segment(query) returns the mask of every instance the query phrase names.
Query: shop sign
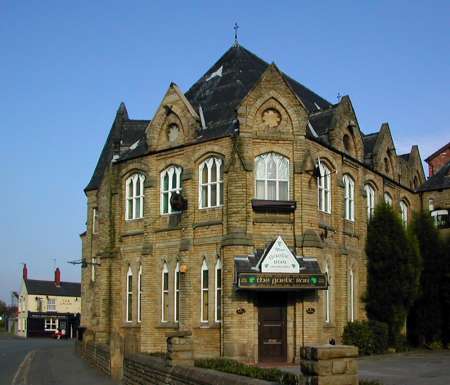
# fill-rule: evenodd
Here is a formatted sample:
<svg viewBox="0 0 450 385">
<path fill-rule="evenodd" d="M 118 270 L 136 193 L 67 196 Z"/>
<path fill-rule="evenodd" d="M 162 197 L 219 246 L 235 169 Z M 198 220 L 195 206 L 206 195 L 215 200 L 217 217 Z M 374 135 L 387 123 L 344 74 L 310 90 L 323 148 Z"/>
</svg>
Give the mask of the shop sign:
<svg viewBox="0 0 450 385">
<path fill-rule="evenodd" d="M 299 263 L 280 236 L 279 235 L 273 244 L 266 254 L 262 256 L 261 260 L 258 265 L 262 273 L 299 273 L 300 269 Z"/>
<path fill-rule="evenodd" d="M 238 278 L 238 289 L 252 290 L 267 289 L 293 290 L 310 289 L 327 289 L 327 279 L 325 274 L 317 273 L 319 274 L 282 274 L 260 273 L 239 273 Z"/>
</svg>

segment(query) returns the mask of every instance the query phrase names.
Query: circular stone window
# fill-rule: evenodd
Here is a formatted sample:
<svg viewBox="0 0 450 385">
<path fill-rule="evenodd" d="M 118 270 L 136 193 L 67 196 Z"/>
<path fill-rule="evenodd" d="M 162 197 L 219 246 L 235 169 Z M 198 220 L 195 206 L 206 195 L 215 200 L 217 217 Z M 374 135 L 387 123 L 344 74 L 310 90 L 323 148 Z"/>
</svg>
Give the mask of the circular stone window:
<svg viewBox="0 0 450 385">
<path fill-rule="evenodd" d="M 270 128 L 274 128 L 280 125 L 281 121 L 281 117 L 280 113 L 276 110 L 272 108 L 269 108 L 264 111 L 262 115 L 262 120 L 265 125 Z"/>
<path fill-rule="evenodd" d="M 168 136 L 169 142 L 175 142 L 177 141 L 179 137 L 180 131 L 179 127 L 175 124 L 171 124 L 168 128 Z"/>
</svg>

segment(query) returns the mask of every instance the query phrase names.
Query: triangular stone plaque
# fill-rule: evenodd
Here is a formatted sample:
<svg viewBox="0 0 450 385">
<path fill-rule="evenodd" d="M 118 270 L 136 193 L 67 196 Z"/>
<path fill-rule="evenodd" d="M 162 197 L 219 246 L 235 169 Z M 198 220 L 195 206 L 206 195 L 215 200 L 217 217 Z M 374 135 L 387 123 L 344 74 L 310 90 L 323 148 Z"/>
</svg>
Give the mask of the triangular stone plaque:
<svg viewBox="0 0 450 385">
<path fill-rule="evenodd" d="M 263 273 L 299 273 L 300 269 L 299 263 L 280 236 L 279 236 L 271 246 L 270 249 L 265 252 L 262 258 L 259 263 L 259 267 Z"/>
</svg>

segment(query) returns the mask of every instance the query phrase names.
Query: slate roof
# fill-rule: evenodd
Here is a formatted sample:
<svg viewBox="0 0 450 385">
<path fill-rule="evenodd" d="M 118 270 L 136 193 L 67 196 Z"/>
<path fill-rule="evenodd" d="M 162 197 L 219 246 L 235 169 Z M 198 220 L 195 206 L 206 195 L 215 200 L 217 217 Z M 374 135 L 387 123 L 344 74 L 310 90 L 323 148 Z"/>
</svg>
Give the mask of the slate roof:
<svg viewBox="0 0 450 385">
<path fill-rule="evenodd" d="M 373 153 L 374 148 L 377 140 L 378 138 L 379 132 L 374 132 L 376 133 L 373 133 L 365 135 L 362 136 L 364 147 L 364 152 L 365 154 L 369 154 Z"/>
<path fill-rule="evenodd" d="M 330 108 L 328 110 L 317 112 L 309 116 L 309 121 L 311 125 L 319 136 L 326 136 L 331 128 L 333 117 L 336 109 Z"/>
<path fill-rule="evenodd" d="M 116 145 L 127 149 L 140 139 L 142 140 L 141 146 L 138 144 L 135 150 L 140 149 L 138 154 L 142 155 L 146 153 L 147 149 L 147 145 L 143 139 L 145 136 L 145 130 L 150 121 L 148 120 L 130 120 L 124 103 L 121 103 L 104 146 L 101 153 L 95 169 L 90 181 L 84 190 L 87 191 L 97 189 L 100 185 L 105 170 L 111 162 L 113 157 L 114 149 Z M 124 153 L 124 157 L 128 155 L 129 149 Z"/>
<path fill-rule="evenodd" d="M 446 189 L 450 189 L 450 161 L 444 165 L 438 172 L 425 181 L 423 185 L 417 191 L 428 191 Z"/>
<path fill-rule="evenodd" d="M 186 98 L 197 111 L 202 107 L 207 129 L 200 132 L 199 141 L 233 134 L 237 127 L 236 114 L 236 109 L 242 100 L 255 85 L 269 64 L 240 45 L 234 45 L 185 93 Z M 146 142 L 145 130 L 150 120 L 130 120 L 124 104 L 122 103 L 117 112 L 116 116 L 92 177 L 84 191 L 97 189 L 100 185 L 105 170 L 112 161 L 114 149 L 121 142 L 120 161 L 131 159 L 144 155 L 148 152 L 148 146 Z M 310 113 L 330 108 L 332 104 L 309 89 L 285 74 L 281 74 L 296 94 L 302 101 Z M 220 76 L 210 76 L 218 71 L 220 72 Z"/>
<path fill-rule="evenodd" d="M 402 159 L 407 162 L 409 161 L 410 154 L 408 153 L 404 154 L 398 155 L 398 158 Z"/>
<path fill-rule="evenodd" d="M 236 110 L 242 100 L 255 85 L 269 64 L 242 46 L 238 45 L 230 48 L 185 94 L 187 99 L 196 110 L 201 106 L 204 114 L 207 128 L 202 133 L 208 136 L 214 136 L 218 134 L 226 135 L 234 132 L 236 120 Z M 293 90 L 302 101 L 310 112 L 317 111 L 316 103 L 322 110 L 331 107 L 330 103 L 293 79 L 283 73 L 282 75 Z M 218 71 L 221 75 L 211 76 Z"/>
<path fill-rule="evenodd" d="M 32 279 L 28 279 L 24 281 L 28 294 L 41 295 L 61 296 L 76 297 L 81 297 L 81 284 L 72 282 L 61 282 L 61 286 L 59 287 L 56 286 L 54 281 L 36 280 Z"/>
</svg>

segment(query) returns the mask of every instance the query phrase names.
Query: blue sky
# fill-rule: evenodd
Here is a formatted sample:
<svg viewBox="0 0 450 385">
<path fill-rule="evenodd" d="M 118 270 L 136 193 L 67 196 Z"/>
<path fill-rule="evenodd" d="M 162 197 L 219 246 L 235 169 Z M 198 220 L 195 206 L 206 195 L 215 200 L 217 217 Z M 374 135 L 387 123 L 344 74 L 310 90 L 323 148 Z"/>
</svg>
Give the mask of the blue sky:
<svg viewBox="0 0 450 385">
<path fill-rule="evenodd" d="M 81 245 L 78 234 L 84 231 L 86 214 L 84 188 L 92 173 L 119 103 L 124 101 L 132 118 L 151 119 L 170 82 L 174 80 L 185 92 L 233 43 L 233 24 L 239 22 L 239 42 L 267 61 L 274 61 L 281 69 L 331 102 L 336 102 L 337 93 L 350 95 L 363 131 L 367 133 L 378 130 L 382 122 L 389 121 L 398 153 L 408 152 L 412 144 L 418 144 L 423 158 L 450 140 L 449 69 L 450 3 L 446 1 L 290 1 L 274 2 L 252 1 L 71 1 L 0 0 L 0 126 L 2 143 L 0 176 L 3 183 L 0 193 L 2 212 L 0 224 L 0 299 L 9 300 L 9 291 L 19 289 L 22 262 L 28 262 L 30 278 L 52 279 L 55 258 L 62 271 L 63 280 L 78 281 L 81 270 L 65 262 L 80 257 Z"/>
</svg>

